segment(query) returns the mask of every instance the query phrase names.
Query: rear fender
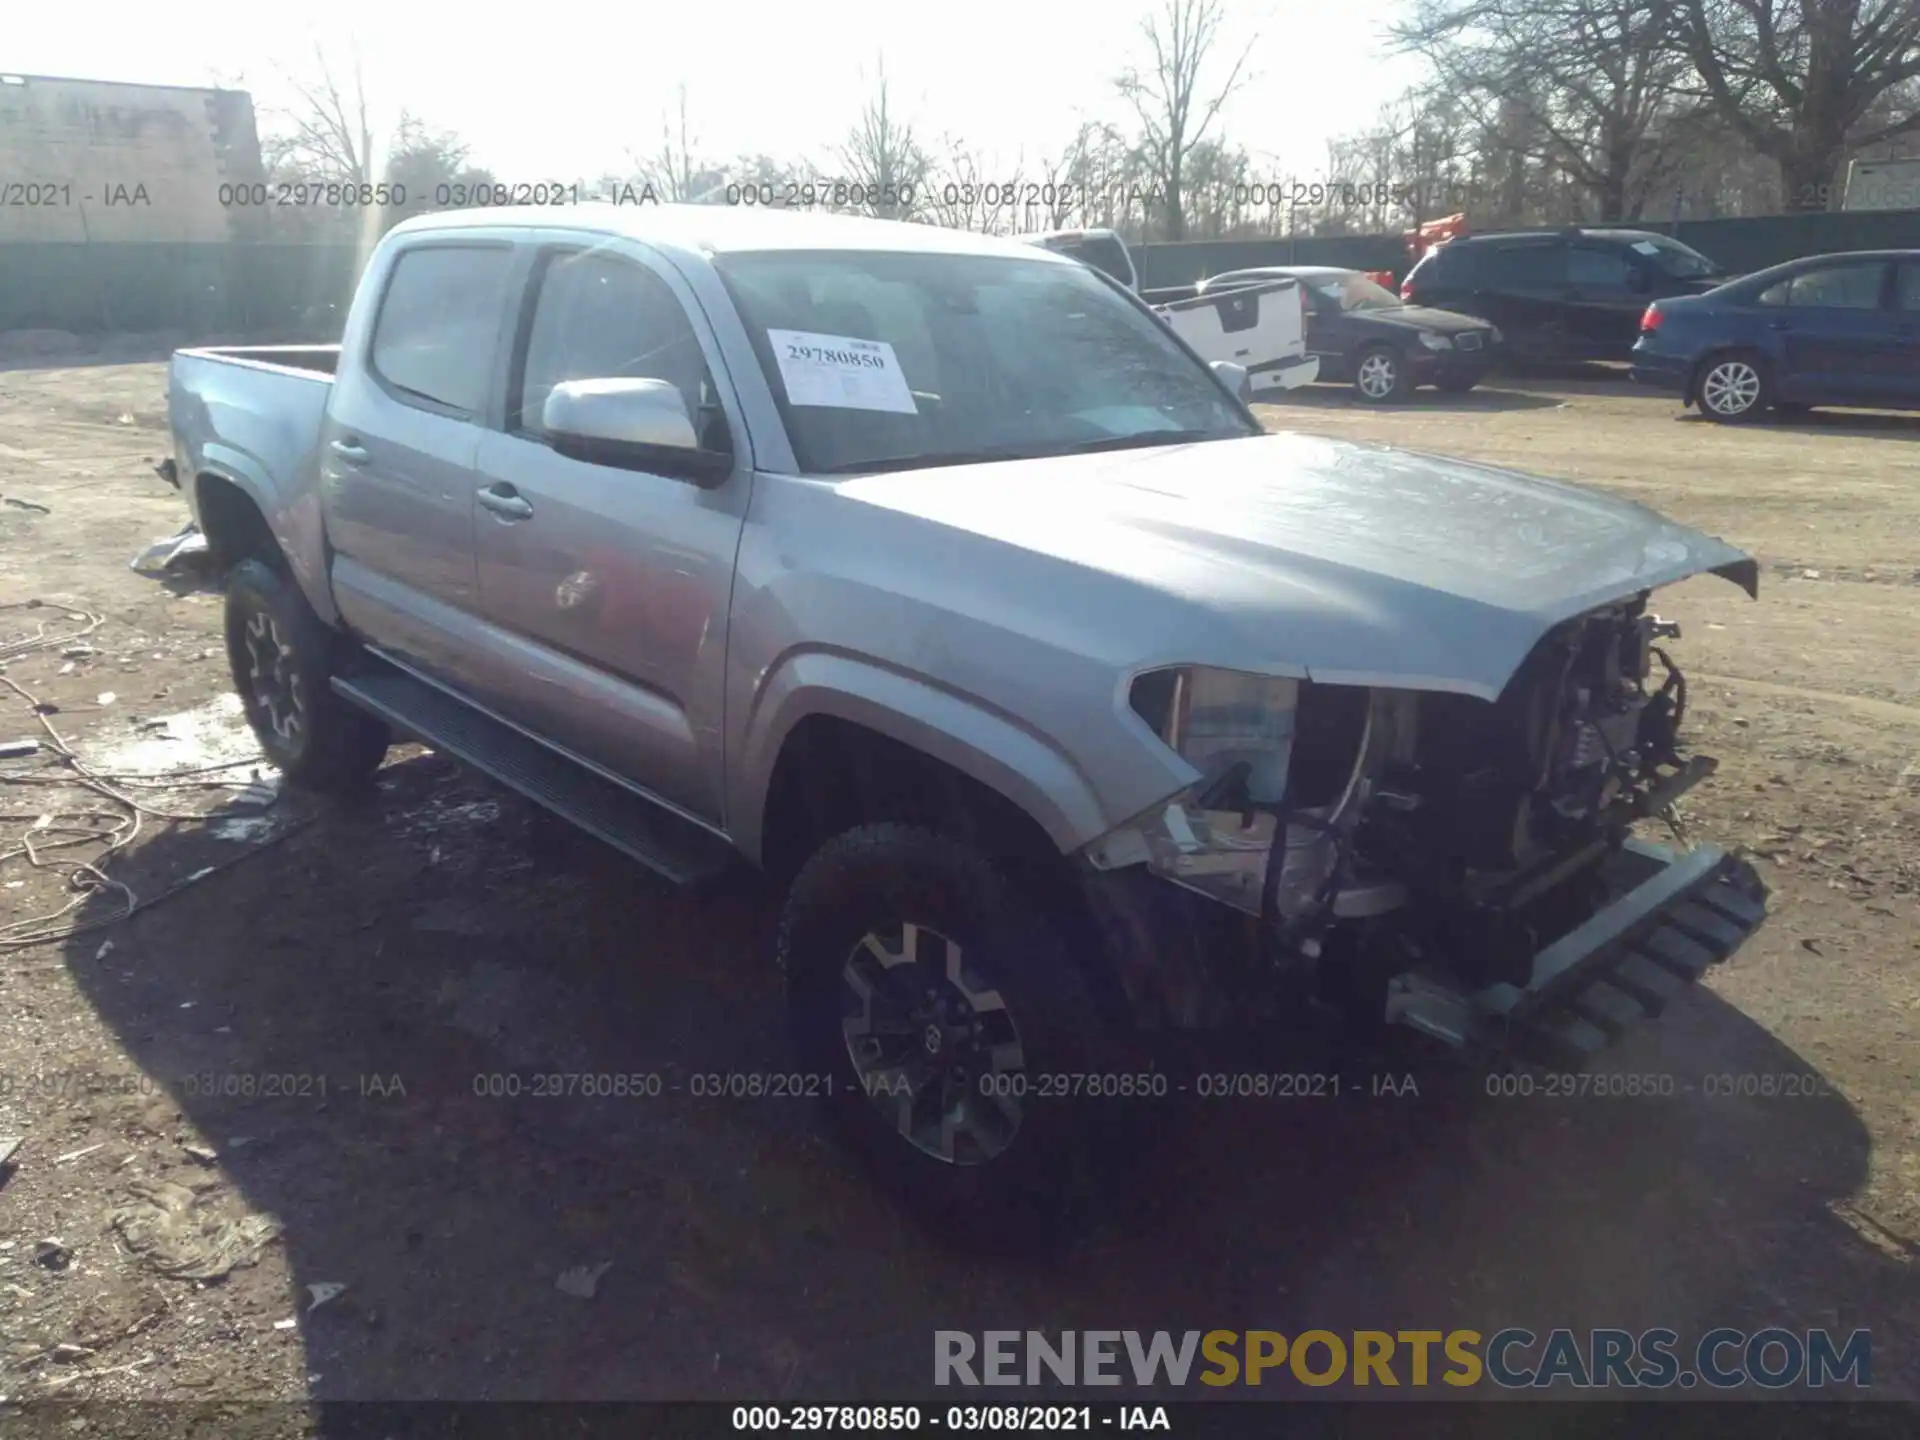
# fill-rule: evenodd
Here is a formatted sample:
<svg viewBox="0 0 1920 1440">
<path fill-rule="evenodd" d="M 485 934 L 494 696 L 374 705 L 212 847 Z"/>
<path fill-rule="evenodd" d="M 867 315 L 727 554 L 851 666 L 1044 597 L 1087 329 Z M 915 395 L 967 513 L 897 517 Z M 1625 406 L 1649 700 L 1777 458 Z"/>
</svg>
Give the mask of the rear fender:
<svg viewBox="0 0 1920 1440">
<path fill-rule="evenodd" d="M 308 487 L 287 499 L 247 453 L 218 441 L 207 443 L 202 451 L 194 483 L 187 493 L 195 522 L 206 528 L 201 512 L 202 486 L 209 477 L 230 484 L 247 497 L 262 515 L 305 598 L 324 622 L 336 627 L 340 620 L 330 592 L 324 526 L 320 512 L 318 490 Z"/>
</svg>

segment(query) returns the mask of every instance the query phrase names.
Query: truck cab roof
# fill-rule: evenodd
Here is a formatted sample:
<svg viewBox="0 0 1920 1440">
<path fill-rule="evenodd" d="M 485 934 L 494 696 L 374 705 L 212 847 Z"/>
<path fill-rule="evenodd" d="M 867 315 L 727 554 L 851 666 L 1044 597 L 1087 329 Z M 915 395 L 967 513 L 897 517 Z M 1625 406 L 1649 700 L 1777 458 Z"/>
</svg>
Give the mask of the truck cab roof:
<svg viewBox="0 0 1920 1440">
<path fill-rule="evenodd" d="M 1052 252 L 1012 240 L 936 226 L 817 211 L 755 206 L 588 202 L 561 206 L 489 207 L 432 213 L 407 220 L 389 232 L 393 237 L 492 227 L 575 231 L 625 238 L 706 255 L 783 250 L 887 251 L 963 255 L 993 255 L 1031 260 L 1038 255 L 1068 263 Z"/>
</svg>

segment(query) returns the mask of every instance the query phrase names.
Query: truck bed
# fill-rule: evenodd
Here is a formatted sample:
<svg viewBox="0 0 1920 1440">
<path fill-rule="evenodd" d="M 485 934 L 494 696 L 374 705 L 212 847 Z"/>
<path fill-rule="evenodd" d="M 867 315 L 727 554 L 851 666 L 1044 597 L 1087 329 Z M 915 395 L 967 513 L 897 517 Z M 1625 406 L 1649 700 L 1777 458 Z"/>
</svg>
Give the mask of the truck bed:
<svg viewBox="0 0 1920 1440">
<path fill-rule="evenodd" d="M 177 351 L 176 356 L 236 363 L 245 365 L 300 372 L 306 375 L 332 377 L 337 369 L 341 346 L 329 345 L 238 346 L 189 348 Z"/>
<path fill-rule="evenodd" d="M 174 440 L 173 470 L 196 523 L 208 528 L 200 507 L 207 492 L 200 478 L 212 474 L 243 491 L 267 521 L 323 617 L 330 613 L 324 590 L 325 551 L 314 506 L 295 503 L 312 486 L 317 472 L 317 451 L 341 350 L 338 345 L 207 347 L 176 350 L 169 368 L 168 409 Z"/>
</svg>

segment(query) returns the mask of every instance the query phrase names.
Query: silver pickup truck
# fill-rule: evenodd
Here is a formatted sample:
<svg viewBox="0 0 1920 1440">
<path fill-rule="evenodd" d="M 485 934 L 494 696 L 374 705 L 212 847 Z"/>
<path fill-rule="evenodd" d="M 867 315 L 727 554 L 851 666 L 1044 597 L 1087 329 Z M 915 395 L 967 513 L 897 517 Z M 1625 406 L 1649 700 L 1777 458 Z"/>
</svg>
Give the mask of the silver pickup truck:
<svg viewBox="0 0 1920 1440">
<path fill-rule="evenodd" d="M 337 348 L 181 350 L 171 364 L 172 471 L 227 576 L 227 642 L 236 684 L 264 748 L 294 783 L 326 790 L 365 784 L 398 734 L 466 760 L 676 882 L 698 883 L 744 861 L 784 895 L 778 942 L 800 1067 L 857 1153 L 919 1210 L 985 1235 L 1068 1231 L 1196 1073 L 1180 1067 L 1280 1022 L 1326 1016 L 1343 1044 L 1429 1046 L 1476 1064 L 1575 1067 L 1735 949 L 1764 917 L 1764 890 L 1745 864 L 1715 848 L 1651 845 L 1634 831 L 1713 769 L 1681 742 L 1688 692 L 1650 593 L 1703 571 L 1757 590 L 1750 557 L 1642 508 L 1571 486 L 1398 450 L 1262 430 L 1236 390 L 1120 285 L 1037 247 L 925 226 L 717 207 L 591 208 L 430 216 L 398 226 L 372 254 Z"/>
</svg>

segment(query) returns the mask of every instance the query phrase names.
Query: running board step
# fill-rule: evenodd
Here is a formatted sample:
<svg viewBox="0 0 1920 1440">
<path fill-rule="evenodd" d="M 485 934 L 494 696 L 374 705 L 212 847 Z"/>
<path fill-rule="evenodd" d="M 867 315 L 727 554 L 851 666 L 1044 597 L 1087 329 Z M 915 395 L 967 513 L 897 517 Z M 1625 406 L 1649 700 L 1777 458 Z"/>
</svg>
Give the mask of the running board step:
<svg viewBox="0 0 1920 1440">
<path fill-rule="evenodd" d="M 434 685 L 371 656 L 365 668 L 351 675 L 333 677 L 332 688 L 351 703 L 388 722 L 395 730 L 466 763 L 615 848 L 677 885 L 696 885 L 722 874 L 738 861 L 738 853 L 720 837 Z"/>
</svg>

